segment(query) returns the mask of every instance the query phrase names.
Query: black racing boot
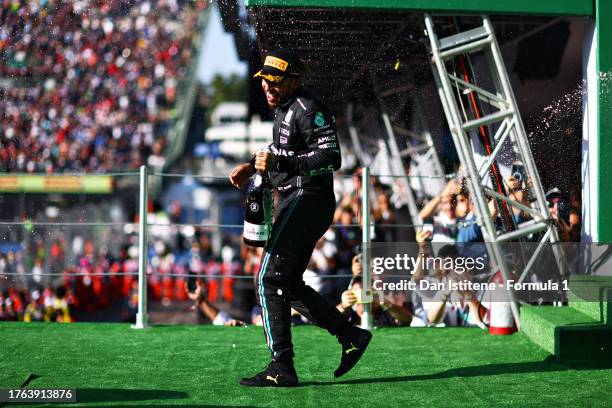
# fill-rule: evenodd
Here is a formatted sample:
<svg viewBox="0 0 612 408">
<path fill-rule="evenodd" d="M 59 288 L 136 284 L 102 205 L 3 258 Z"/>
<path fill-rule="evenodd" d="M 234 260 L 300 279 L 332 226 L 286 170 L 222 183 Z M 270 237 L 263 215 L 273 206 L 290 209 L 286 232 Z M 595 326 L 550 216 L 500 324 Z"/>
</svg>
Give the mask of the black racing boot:
<svg viewBox="0 0 612 408">
<path fill-rule="evenodd" d="M 345 374 L 355 366 L 365 351 L 373 335 L 368 331 L 357 327 L 353 327 L 348 336 L 338 339 L 342 346 L 342 352 L 341 361 L 339 367 L 335 370 L 334 375 L 337 378 Z"/>
<path fill-rule="evenodd" d="M 244 378 L 240 380 L 240 384 L 244 386 L 265 387 L 296 387 L 298 384 L 298 378 L 292 360 L 288 360 L 286 361 L 273 361 L 261 372 L 250 378 Z"/>
</svg>

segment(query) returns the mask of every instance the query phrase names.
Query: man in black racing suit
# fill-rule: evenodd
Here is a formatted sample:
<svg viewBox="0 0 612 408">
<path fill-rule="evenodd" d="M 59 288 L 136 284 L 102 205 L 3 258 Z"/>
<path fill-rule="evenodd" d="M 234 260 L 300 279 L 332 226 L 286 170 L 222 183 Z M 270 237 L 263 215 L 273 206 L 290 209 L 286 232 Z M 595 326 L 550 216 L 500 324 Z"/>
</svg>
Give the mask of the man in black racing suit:
<svg viewBox="0 0 612 408">
<path fill-rule="evenodd" d="M 251 162 L 237 166 L 230 175 L 231 183 L 238 187 L 258 170 L 269 171 L 272 184 L 280 196 L 270 237 L 267 242 L 256 281 L 256 292 L 262 311 L 266 341 L 273 358 L 266 369 L 251 378 L 243 378 L 240 383 L 246 386 L 297 386 L 298 380 L 294 367 L 291 337 L 291 308 L 296 309 L 314 323 L 336 336 L 342 346 L 341 364 L 335 372 L 336 377 L 343 375 L 357 363 L 371 339 L 369 332 L 350 325 L 346 319 L 316 291 L 304 283 L 302 275 L 308 264 L 316 243 L 329 227 L 332 221 L 335 208 L 332 173 L 340 168 L 341 157 L 334 116 L 309 92 L 301 87 L 302 64 L 296 54 L 277 50 L 267 55 L 262 68 L 255 76 L 262 78 L 262 87 L 269 105 L 275 110 L 273 140 L 269 150 L 257 152 Z"/>
</svg>

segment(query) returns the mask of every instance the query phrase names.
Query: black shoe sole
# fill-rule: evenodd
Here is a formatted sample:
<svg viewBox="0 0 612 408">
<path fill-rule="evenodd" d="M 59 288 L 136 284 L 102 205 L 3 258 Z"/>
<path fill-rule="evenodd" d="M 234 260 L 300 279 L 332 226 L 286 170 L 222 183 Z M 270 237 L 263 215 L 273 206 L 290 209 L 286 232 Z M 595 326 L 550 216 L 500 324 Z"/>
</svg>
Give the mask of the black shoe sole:
<svg viewBox="0 0 612 408">
<path fill-rule="evenodd" d="M 295 385 L 294 383 L 284 384 L 278 384 L 278 385 L 272 382 L 251 382 L 246 379 L 242 379 L 239 383 L 243 386 L 252 387 L 274 387 L 278 388 L 285 387 L 296 387 L 299 385 L 296 381 Z"/>
<path fill-rule="evenodd" d="M 350 371 L 356 365 L 367 348 L 372 338 L 372 334 L 368 331 L 365 331 L 365 333 L 361 333 L 362 339 L 360 339 L 359 344 L 358 350 L 356 350 L 352 356 L 353 358 L 349 364 L 345 366 L 339 366 L 334 373 L 334 377 L 338 378 Z"/>
</svg>

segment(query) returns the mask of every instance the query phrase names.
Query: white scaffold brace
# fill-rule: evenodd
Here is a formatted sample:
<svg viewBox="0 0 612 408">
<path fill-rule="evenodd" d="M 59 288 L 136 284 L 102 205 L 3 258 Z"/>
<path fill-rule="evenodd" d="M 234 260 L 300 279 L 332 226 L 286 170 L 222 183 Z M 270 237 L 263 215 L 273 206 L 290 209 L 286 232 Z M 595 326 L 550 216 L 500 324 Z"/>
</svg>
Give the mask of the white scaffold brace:
<svg viewBox="0 0 612 408">
<path fill-rule="evenodd" d="M 380 112 L 386 135 L 386 146 L 391 168 L 394 174 L 403 175 L 394 184 L 394 188 L 399 188 L 399 196 L 403 203 L 407 205 L 413 223 L 417 225 L 422 223 L 416 198 L 417 195 L 424 199 L 429 195 L 434 195 L 441 191 L 445 184 L 445 176 L 419 101 L 421 97 L 420 91 L 416 87 L 410 86 L 400 86 L 385 89 L 376 78 L 372 77 L 372 82 L 379 102 Z M 402 119 L 401 111 L 406 104 L 410 104 L 415 121 L 417 129 L 406 129 Z M 389 103 L 390 98 L 398 98 L 400 103 Z M 405 163 L 410 163 L 410 175 L 406 171 Z M 415 183 L 411 183 L 409 176 L 416 176 Z M 433 177 L 430 179 L 418 178 L 425 175 Z"/>
</svg>

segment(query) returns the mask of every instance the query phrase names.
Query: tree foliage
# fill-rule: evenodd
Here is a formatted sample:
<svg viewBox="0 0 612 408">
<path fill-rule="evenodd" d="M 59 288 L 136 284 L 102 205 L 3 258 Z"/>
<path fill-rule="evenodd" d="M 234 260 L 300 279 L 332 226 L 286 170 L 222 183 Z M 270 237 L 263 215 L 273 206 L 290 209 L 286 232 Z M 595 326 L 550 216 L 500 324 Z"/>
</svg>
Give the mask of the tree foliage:
<svg viewBox="0 0 612 408">
<path fill-rule="evenodd" d="M 219 103 L 233 101 L 247 101 L 247 83 L 244 77 L 236 74 L 232 74 L 228 76 L 223 76 L 220 74 L 216 74 L 207 86 L 207 91 L 209 102 L 209 111 L 212 111 Z"/>
</svg>

